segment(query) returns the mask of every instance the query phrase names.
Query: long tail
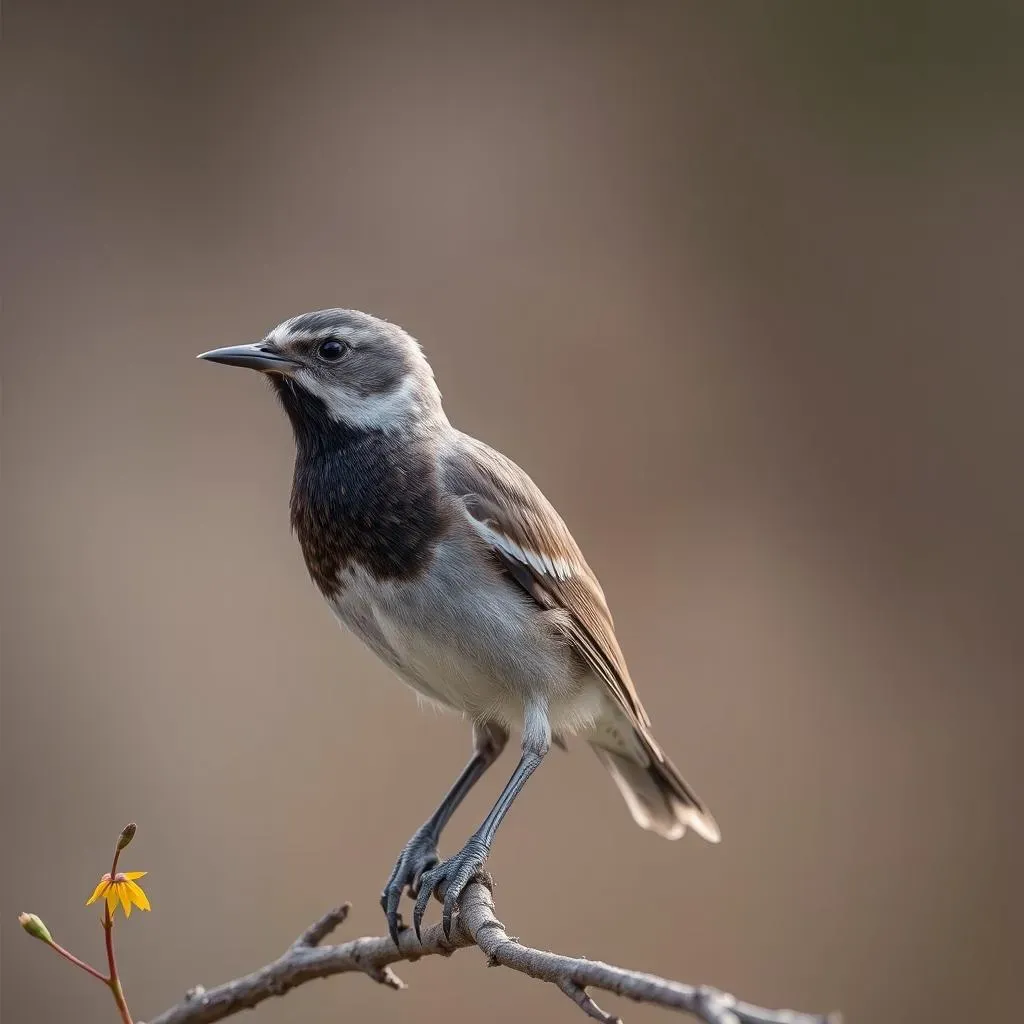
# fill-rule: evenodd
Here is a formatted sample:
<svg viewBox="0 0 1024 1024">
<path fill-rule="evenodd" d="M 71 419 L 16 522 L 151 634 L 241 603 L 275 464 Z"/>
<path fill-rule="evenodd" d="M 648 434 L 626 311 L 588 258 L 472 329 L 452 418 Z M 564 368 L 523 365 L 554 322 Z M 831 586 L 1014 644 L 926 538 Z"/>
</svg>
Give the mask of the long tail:
<svg viewBox="0 0 1024 1024">
<path fill-rule="evenodd" d="M 637 757 L 593 743 L 592 748 L 613 777 L 636 823 L 668 839 L 679 839 L 689 827 L 709 843 L 718 843 L 721 837 L 718 826 L 711 814 L 651 736 L 636 731 Z"/>
</svg>

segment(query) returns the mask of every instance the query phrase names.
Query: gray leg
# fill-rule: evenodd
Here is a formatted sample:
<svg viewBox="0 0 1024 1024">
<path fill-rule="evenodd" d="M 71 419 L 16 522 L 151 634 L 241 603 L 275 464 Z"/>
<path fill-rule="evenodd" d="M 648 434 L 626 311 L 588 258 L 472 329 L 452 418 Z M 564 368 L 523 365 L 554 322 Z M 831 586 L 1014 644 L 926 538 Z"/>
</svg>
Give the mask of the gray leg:
<svg viewBox="0 0 1024 1024">
<path fill-rule="evenodd" d="M 442 921 L 445 935 L 450 936 L 453 912 L 464 888 L 482 866 L 489 852 L 497 830 L 518 794 L 550 748 L 551 736 L 545 708 L 541 705 L 527 708 L 524 725 L 522 755 L 515 770 L 490 812 L 460 852 L 445 862 L 432 866 L 422 874 L 419 894 L 415 905 L 413 920 L 415 931 L 419 937 L 422 919 L 432 894 L 443 896 L 444 905 Z"/>
<path fill-rule="evenodd" d="M 413 896 L 417 896 L 422 875 L 438 863 L 437 845 L 444 828 L 458 807 L 475 784 L 500 755 L 507 741 L 508 733 L 502 727 L 494 725 L 474 725 L 473 732 L 474 754 L 436 810 L 407 843 L 401 853 L 381 896 L 381 904 L 387 916 L 389 932 L 394 942 L 398 945 L 398 908 L 402 893 L 407 886 Z"/>
</svg>

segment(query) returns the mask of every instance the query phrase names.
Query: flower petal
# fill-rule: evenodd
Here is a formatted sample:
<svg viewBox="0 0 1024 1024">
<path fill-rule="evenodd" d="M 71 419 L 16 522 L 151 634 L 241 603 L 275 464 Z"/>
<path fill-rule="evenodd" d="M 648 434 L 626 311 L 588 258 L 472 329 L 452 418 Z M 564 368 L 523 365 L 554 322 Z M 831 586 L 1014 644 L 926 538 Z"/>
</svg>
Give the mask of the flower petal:
<svg viewBox="0 0 1024 1024">
<path fill-rule="evenodd" d="M 111 884 L 105 894 L 107 908 L 112 919 L 118 903 L 117 885 Z"/>
<path fill-rule="evenodd" d="M 87 906 L 93 903 L 101 897 L 109 886 L 109 879 L 103 878 L 96 887 L 91 897 L 87 901 L 85 905 Z"/>
<path fill-rule="evenodd" d="M 148 873 L 145 871 L 138 871 L 134 872 L 126 872 L 122 873 L 124 878 L 130 881 L 133 881 L 140 878 L 145 876 Z"/>
<path fill-rule="evenodd" d="M 130 900 L 142 910 L 147 911 L 151 909 L 148 898 L 142 888 L 133 881 L 126 881 L 125 885 L 130 895 Z"/>
<path fill-rule="evenodd" d="M 131 895 L 126 882 L 117 883 L 118 892 L 126 918 L 130 917 L 132 906 Z"/>
</svg>

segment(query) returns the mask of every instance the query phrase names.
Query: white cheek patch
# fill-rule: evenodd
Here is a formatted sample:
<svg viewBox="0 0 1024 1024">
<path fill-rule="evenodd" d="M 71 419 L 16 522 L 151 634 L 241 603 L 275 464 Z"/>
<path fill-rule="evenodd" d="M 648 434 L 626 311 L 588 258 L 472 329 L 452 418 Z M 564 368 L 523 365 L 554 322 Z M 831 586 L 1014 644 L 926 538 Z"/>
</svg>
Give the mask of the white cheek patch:
<svg viewBox="0 0 1024 1024">
<path fill-rule="evenodd" d="M 339 384 L 327 384 L 307 369 L 300 369 L 293 375 L 297 384 L 322 401 L 333 419 L 364 429 L 387 428 L 415 414 L 419 407 L 417 395 L 417 382 L 413 376 L 407 377 L 398 388 L 385 394 L 360 395 Z"/>
</svg>

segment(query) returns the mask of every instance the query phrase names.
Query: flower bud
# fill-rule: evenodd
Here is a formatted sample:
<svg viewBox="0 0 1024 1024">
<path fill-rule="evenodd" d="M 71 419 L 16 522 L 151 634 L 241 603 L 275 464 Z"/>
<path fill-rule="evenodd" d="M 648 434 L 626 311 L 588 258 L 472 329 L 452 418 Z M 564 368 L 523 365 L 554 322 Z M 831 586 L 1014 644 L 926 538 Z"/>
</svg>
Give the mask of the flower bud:
<svg viewBox="0 0 1024 1024">
<path fill-rule="evenodd" d="M 48 944 L 53 944 L 52 938 L 47 928 L 42 920 L 35 914 L 23 913 L 19 915 L 18 920 L 23 929 L 30 935 Z"/>
<path fill-rule="evenodd" d="M 132 842 L 137 830 L 137 824 L 133 822 L 125 826 L 121 833 L 116 846 L 117 852 L 124 849 Z"/>
</svg>

